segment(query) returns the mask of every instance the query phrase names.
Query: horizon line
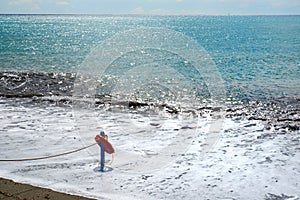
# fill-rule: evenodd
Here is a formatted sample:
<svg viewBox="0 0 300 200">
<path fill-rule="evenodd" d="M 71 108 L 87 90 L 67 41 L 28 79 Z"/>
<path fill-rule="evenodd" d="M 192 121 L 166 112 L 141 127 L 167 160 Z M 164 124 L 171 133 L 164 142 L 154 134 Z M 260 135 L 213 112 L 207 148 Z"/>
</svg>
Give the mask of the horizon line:
<svg viewBox="0 0 300 200">
<path fill-rule="evenodd" d="M 0 15 L 29 15 L 27 16 L 32 15 L 49 16 L 53 15 L 72 16 L 117 16 L 132 17 L 136 16 L 143 17 L 153 17 L 157 16 L 162 17 L 167 16 L 165 17 L 178 16 L 223 16 L 300 16 L 300 12 L 299 14 L 288 14 L 284 13 L 280 14 L 237 14 L 192 14 L 89 14 L 71 13 L 0 13 Z"/>
</svg>

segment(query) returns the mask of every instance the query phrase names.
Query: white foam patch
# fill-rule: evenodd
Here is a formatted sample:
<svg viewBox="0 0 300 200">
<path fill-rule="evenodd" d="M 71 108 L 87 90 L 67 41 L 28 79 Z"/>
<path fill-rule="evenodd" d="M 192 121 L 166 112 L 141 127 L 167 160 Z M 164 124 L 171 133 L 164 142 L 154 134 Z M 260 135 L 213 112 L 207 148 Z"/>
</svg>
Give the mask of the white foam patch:
<svg viewBox="0 0 300 200">
<path fill-rule="evenodd" d="M 64 156 L 45 160 L 22 162 L 1 162 L 0 176 L 22 182 L 53 189 L 59 191 L 96 198 L 119 199 L 196 199 L 200 198 L 219 199 L 263 199 L 269 193 L 277 195 L 283 194 L 294 197 L 299 197 L 299 167 L 300 163 L 299 142 L 299 132 L 293 132 L 283 135 L 278 135 L 272 130 L 265 130 L 258 121 L 234 121 L 226 118 L 219 140 L 210 150 L 203 154 L 203 150 L 206 145 L 205 141 L 212 122 L 206 118 L 199 120 L 199 128 L 188 149 L 175 159 L 156 170 L 143 173 L 134 173 L 127 169 L 144 161 L 143 156 L 154 156 L 158 146 L 154 145 L 150 152 L 151 143 L 141 146 L 137 146 L 130 134 L 119 133 L 114 124 L 116 119 L 122 119 L 122 114 L 103 112 L 101 119 L 109 135 L 109 139 L 116 149 L 113 163 L 109 166 L 114 169 L 106 174 L 93 171 L 98 165 L 98 147 Z M 72 117 L 72 111 L 64 108 L 52 107 L 47 109 L 37 106 L 14 105 L 13 100 L 9 103 L 4 101 L 0 104 L 2 125 L 0 131 L 0 144 L 1 159 L 8 158 L 17 158 L 41 156 L 60 153 L 82 147 L 83 143 L 78 136 L 78 131 Z M 163 126 L 156 125 L 152 127 L 162 131 L 155 142 L 169 140 L 170 127 L 181 127 L 185 124 L 177 124 L 171 120 Z M 142 159 L 122 155 L 122 153 L 135 154 Z M 111 162 L 111 156 L 107 154 L 107 161 Z M 125 124 L 130 124 L 128 119 L 123 119 Z M 137 131 L 133 135 L 142 134 Z M 97 134 L 91 130 L 91 135 Z M 159 119 L 155 119 L 158 124 Z"/>
</svg>

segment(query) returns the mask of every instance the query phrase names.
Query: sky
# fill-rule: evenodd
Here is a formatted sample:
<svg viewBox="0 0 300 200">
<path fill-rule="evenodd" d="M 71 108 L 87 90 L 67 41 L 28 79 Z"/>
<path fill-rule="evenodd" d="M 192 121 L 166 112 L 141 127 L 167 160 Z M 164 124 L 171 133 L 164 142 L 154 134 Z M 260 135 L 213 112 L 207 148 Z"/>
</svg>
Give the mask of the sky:
<svg viewBox="0 0 300 200">
<path fill-rule="evenodd" d="M 293 14 L 300 14 L 300 0 L 0 0 L 0 14 L 71 14 L 130 14 L 153 15 L 230 15 L 253 15 L 257 14 L 270 15 L 275 14 L 279 15 L 284 14 L 288 15 Z"/>
</svg>

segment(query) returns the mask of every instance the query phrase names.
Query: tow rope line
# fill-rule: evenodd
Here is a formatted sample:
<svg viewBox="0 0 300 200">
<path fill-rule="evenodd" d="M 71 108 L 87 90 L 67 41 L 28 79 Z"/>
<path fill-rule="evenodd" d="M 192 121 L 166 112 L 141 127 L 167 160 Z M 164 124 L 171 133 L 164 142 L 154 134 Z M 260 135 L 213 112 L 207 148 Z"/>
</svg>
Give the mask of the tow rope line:
<svg viewBox="0 0 300 200">
<path fill-rule="evenodd" d="M 81 151 L 82 150 L 86 149 L 97 144 L 98 143 L 94 143 L 92 144 L 87 146 L 74 150 L 58 154 L 46 156 L 31 158 L 14 159 L 0 159 L 0 162 L 11 162 L 24 161 L 28 161 L 39 160 L 51 158 L 57 157 L 65 155 L 70 154 Z"/>
</svg>

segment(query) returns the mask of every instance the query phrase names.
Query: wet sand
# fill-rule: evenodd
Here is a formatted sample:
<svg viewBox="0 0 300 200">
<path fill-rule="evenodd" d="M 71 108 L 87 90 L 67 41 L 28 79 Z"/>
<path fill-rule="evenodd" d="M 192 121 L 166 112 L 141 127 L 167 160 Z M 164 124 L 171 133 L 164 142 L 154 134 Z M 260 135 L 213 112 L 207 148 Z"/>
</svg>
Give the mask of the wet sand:
<svg viewBox="0 0 300 200">
<path fill-rule="evenodd" d="M 39 187 L 32 186 L 28 184 L 25 184 L 17 183 L 11 180 L 0 178 L 0 199 L 19 200 L 56 200 L 60 199 L 69 200 L 88 200 L 91 198 L 88 198 L 57 192 L 50 189 L 47 189 Z"/>
</svg>

